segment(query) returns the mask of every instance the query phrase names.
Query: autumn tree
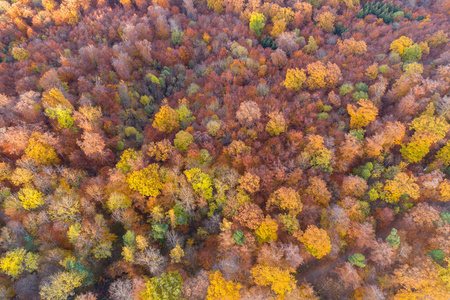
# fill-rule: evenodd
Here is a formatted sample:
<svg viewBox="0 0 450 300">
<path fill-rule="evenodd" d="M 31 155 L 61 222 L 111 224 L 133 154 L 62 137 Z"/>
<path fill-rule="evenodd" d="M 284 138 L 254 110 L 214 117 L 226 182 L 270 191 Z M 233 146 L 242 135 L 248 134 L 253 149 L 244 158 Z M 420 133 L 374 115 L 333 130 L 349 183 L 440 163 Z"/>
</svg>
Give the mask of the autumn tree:
<svg viewBox="0 0 450 300">
<path fill-rule="evenodd" d="M 359 55 L 364 54 L 367 50 L 367 46 L 365 42 L 363 41 L 356 41 L 355 39 L 351 38 L 343 41 L 338 45 L 339 51 L 340 54 L 347 55 L 351 55 L 355 54 Z"/>
<path fill-rule="evenodd" d="M 351 118 L 350 123 L 351 128 L 361 128 L 367 126 L 371 122 L 375 120 L 378 114 L 378 110 L 374 104 L 370 100 L 360 99 L 358 102 L 359 108 L 351 104 L 348 104 L 347 107 L 348 112 Z"/>
<path fill-rule="evenodd" d="M 208 294 L 206 298 L 208 300 L 215 300 L 222 299 L 233 300 L 237 300 L 240 298 L 240 294 L 239 290 L 241 289 L 241 285 L 238 283 L 233 283 L 232 281 L 228 281 L 224 279 L 222 274 L 219 270 L 215 272 L 210 274 L 209 277 L 210 281 L 210 285 L 208 288 Z"/>
<path fill-rule="evenodd" d="M 393 180 L 387 180 L 384 189 L 385 199 L 387 202 L 394 203 L 398 202 L 403 195 L 406 195 L 413 199 L 418 199 L 420 194 L 419 190 L 419 186 L 415 183 L 416 181 L 415 176 L 410 176 L 403 172 L 399 172 Z"/>
<path fill-rule="evenodd" d="M 155 116 L 153 123 L 153 127 L 162 132 L 168 133 L 175 130 L 179 127 L 179 116 L 176 110 L 175 110 L 168 105 L 167 104 L 163 106 L 162 106 L 159 111 Z"/>
<path fill-rule="evenodd" d="M 300 196 L 295 190 L 291 188 L 282 187 L 273 193 L 272 193 L 267 203 L 267 207 L 269 210 L 271 206 L 275 206 L 282 210 L 288 211 L 292 215 L 295 217 L 298 213 L 300 213 L 302 209 L 302 205 L 301 201 Z"/>
<path fill-rule="evenodd" d="M 293 69 L 288 69 L 287 71 L 286 78 L 283 84 L 287 89 L 295 91 L 299 91 L 306 80 L 306 74 L 301 70 L 297 68 Z"/>
<path fill-rule="evenodd" d="M 295 270 L 291 269 L 283 270 L 277 267 L 264 265 L 258 265 L 252 268 L 251 273 L 253 277 L 256 284 L 264 286 L 270 286 L 272 291 L 282 298 L 290 291 L 294 289 L 296 285 L 296 281 L 293 275 L 289 274 Z"/>
<path fill-rule="evenodd" d="M 306 69 L 308 77 L 306 82 L 309 89 L 314 90 L 322 88 L 334 88 L 338 84 L 342 77 L 341 72 L 339 68 L 336 64 L 329 62 L 325 65 L 320 61 L 316 61 L 307 65 Z"/>
<path fill-rule="evenodd" d="M 282 113 L 280 112 L 273 112 L 269 114 L 270 119 L 268 123 L 266 125 L 266 131 L 272 136 L 276 136 L 286 131 L 287 129 L 287 123 Z"/>
<path fill-rule="evenodd" d="M 166 299 L 179 299 L 182 293 L 182 280 L 180 275 L 177 271 L 173 271 L 168 273 L 164 273 L 159 277 L 154 277 L 146 282 L 146 289 L 142 293 L 143 299 L 153 300 Z"/>
<path fill-rule="evenodd" d="M 325 230 L 319 228 L 313 225 L 308 225 L 306 230 L 299 240 L 302 242 L 306 250 L 315 257 L 319 259 L 326 255 L 330 252 L 331 248 L 331 242 L 330 238 Z"/>
<path fill-rule="evenodd" d="M 126 181 L 131 189 L 137 191 L 144 196 L 148 196 L 155 197 L 159 195 L 161 190 L 164 185 L 160 177 L 159 172 L 159 166 L 156 164 L 151 164 L 140 171 L 136 171 L 132 173 L 127 176 Z"/>
<path fill-rule="evenodd" d="M 260 13 L 253 13 L 250 18 L 249 28 L 259 37 L 262 33 L 264 28 L 266 19 L 264 15 Z"/>
</svg>

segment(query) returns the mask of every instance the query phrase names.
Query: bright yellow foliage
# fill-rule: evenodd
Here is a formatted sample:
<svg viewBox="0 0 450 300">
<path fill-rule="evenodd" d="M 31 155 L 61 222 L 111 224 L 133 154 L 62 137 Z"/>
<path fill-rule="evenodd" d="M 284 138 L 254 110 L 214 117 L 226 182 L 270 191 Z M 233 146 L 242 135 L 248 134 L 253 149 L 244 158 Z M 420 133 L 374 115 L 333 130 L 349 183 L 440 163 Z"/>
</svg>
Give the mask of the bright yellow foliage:
<svg viewBox="0 0 450 300">
<path fill-rule="evenodd" d="M 160 108 L 159 112 L 155 115 L 155 118 L 152 126 L 161 132 L 163 132 L 167 133 L 172 131 L 178 129 L 179 125 L 179 117 L 177 111 L 167 105 L 165 105 Z"/>
<path fill-rule="evenodd" d="M 283 270 L 277 267 L 262 265 L 257 265 L 256 267 L 252 268 L 251 272 L 255 282 L 257 285 L 266 286 L 270 286 L 273 292 L 277 294 L 282 300 L 285 295 L 296 287 L 296 281 L 294 276 L 289 273 L 294 272 L 294 270 L 292 269 Z"/>
<path fill-rule="evenodd" d="M 112 192 L 107 201 L 105 204 L 109 211 L 113 211 L 119 209 L 125 209 L 131 206 L 131 199 L 124 194 L 116 191 Z"/>
<path fill-rule="evenodd" d="M 390 50 L 391 50 L 397 53 L 401 56 L 403 55 L 405 48 L 409 47 L 410 46 L 414 44 L 413 40 L 408 37 L 402 36 L 401 37 L 393 41 L 390 46 Z"/>
<path fill-rule="evenodd" d="M 209 276 L 210 281 L 210 285 L 208 288 L 208 294 L 205 300 L 236 300 L 240 299 L 239 289 L 240 290 L 242 286 L 238 283 L 235 284 L 231 281 L 226 281 L 223 277 L 221 271 L 217 271 Z"/>
<path fill-rule="evenodd" d="M 319 259 L 326 255 L 330 252 L 331 248 L 331 242 L 330 238 L 327 233 L 324 229 L 320 229 L 313 225 L 308 225 L 307 229 L 304 233 L 299 240 L 303 243 L 305 248 L 310 254 Z"/>
<path fill-rule="evenodd" d="M 127 177 L 126 181 L 131 189 L 137 191 L 144 196 L 148 196 L 155 197 L 159 195 L 161 190 L 164 185 L 161 180 L 158 172 L 159 166 L 156 164 L 152 164 L 147 167 L 139 171 L 136 171 L 132 173 Z"/>
<path fill-rule="evenodd" d="M 299 91 L 301 89 L 302 85 L 306 80 L 306 74 L 301 70 L 297 68 L 293 69 L 288 69 L 287 71 L 286 78 L 283 84 L 287 89 L 295 91 Z"/>
<path fill-rule="evenodd" d="M 347 104 L 347 110 L 351 117 L 350 122 L 350 127 L 358 129 L 367 126 L 371 122 L 375 120 L 378 114 L 378 110 L 376 106 L 369 100 L 364 99 L 360 99 L 358 102 L 359 108 L 351 104 Z"/>
<path fill-rule="evenodd" d="M 18 196 L 22 203 L 23 208 L 27 210 L 31 210 L 36 208 L 44 204 L 45 202 L 42 193 L 38 191 L 31 188 L 23 188 L 18 192 Z"/>
<path fill-rule="evenodd" d="M 392 180 L 387 180 L 385 186 L 384 185 L 385 200 L 390 203 L 394 203 L 399 201 L 402 196 L 406 194 L 413 199 L 418 199 L 420 194 L 419 187 L 415 182 L 417 180 L 412 176 L 410 176 L 403 172 L 401 172 Z"/>
<path fill-rule="evenodd" d="M 261 224 L 255 231 L 255 235 L 257 236 L 259 243 L 265 243 L 276 242 L 277 240 L 277 234 L 278 226 L 277 222 L 270 217 L 271 216 L 266 216 L 265 220 L 261 223 Z"/>
<path fill-rule="evenodd" d="M 32 158 L 42 165 L 46 165 L 55 164 L 59 163 L 59 159 L 53 147 L 45 143 L 40 142 L 37 138 L 32 138 L 29 140 L 29 144 L 25 150 L 26 156 Z"/>
<path fill-rule="evenodd" d="M 32 272 L 38 269 L 38 255 L 27 251 L 24 249 L 17 248 L 7 252 L 0 261 L 0 269 L 6 274 L 14 279 L 18 278 L 21 273 L 25 270 L 31 273 Z"/>
</svg>

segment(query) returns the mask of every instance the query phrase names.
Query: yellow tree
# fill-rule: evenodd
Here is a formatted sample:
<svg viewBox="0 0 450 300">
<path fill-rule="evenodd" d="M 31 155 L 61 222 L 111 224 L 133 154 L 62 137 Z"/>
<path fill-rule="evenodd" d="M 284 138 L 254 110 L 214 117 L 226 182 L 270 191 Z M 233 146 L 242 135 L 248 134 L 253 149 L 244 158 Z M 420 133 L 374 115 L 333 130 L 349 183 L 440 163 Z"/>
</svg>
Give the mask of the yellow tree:
<svg viewBox="0 0 450 300">
<path fill-rule="evenodd" d="M 320 229 L 314 225 L 308 225 L 307 229 L 304 233 L 299 240 L 303 243 L 306 250 L 315 257 L 319 259 L 326 255 L 330 252 L 331 248 L 331 242 L 330 238 L 327 233 L 324 229 Z"/>
<path fill-rule="evenodd" d="M 332 32 L 334 29 L 335 16 L 332 12 L 326 11 L 324 11 L 315 17 L 315 21 L 317 22 L 317 26 L 326 32 Z"/>
<path fill-rule="evenodd" d="M 179 116 L 176 110 L 175 110 L 168 105 L 165 105 L 161 107 L 159 111 L 155 116 L 153 124 L 152 123 L 153 127 L 162 132 L 168 133 L 179 128 Z"/>
<path fill-rule="evenodd" d="M 286 131 L 287 127 L 287 124 L 285 119 L 282 113 L 280 112 L 273 112 L 269 114 L 270 119 L 265 128 L 268 133 L 272 136 L 276 136 Z"/>
<path fill-rule="evenodd" d="M 29 141 L 29 143 L 25 151 L 26 156 L 32 158 L 37 162 L 43 165 L 48 165 L 52 164 L 59 163 L 59 159 L 53 147 L 42 140 L 39 134 L 34 134 L 32 138 Z"/>
<path fill-rule="evenodd" d="M 296 287 L 296 282 L 295 277 L 291 273 L 295 271 L 291 268 L 284 270 L 278 267 L 263 265 L 256 265 L 251 271 L 254 280 L 257 285 L 266 286 L 270 286 L 273 292 L 277 294 L 281 298 L 279 299 L 284 299 L 284 296 Z"/>
<path fill-rule="evenodd" d="M 132 173 L 127 177 L 126 181 L 131 189 L 137 191 L 144 196 L 148 196 L 155 197 L 159 195 L 161 190 L 164 185 L 160 177 L 159 172 L 159 166 L 156 164 L 152 164 L 147 167 L 139 171 L 136 171 Z"/>
<path fill-rule="evenodd" d="M 338 84 L 342 77 L 341 72 L 339 68 L 336 64 L 328 62 L 325 66 L 321 61 L 317 61 L 307 65 L 306 69 L 308 76 L 308 78 L 306 82 L 309 88 L 309 89 L 313 90 L 323 88 L 334 88 Z"/>
<path fill-rule="evenodd" d="M 210 285 L 208 288 L 208 292 L 206 300 L 236 300 L 240 299 L 240 295 L 239 290 L 241 289 L 241 285 L 238 283 L 233 283 L 232 281 L 228 281 L 224 279 L 222 274 L 219 270 L 209 275 Z"/>
<path fill-rule="evenodd" d="M 268 210 L 272 206 L 276 206 L 282 210 L 286 210 L 293 216 L 299 215 L 297 214 L 301 212 L 303 206 L 301 202 L 300 196 L 295 190 L 291 188 L 282 187 L 274 192 L 270 197 L 267 203 Z"/>
<path fill-rule="evenodd" d="M 293 68 L 295 69 L 288 69 L 287 72 L 285 80 L 283 84 L 287 89 L 295 91 L 299 91 L 306 80 L 306 74 L 301 70 L 297 68 Z"/>
<path fill-rule="evenodd" d="M 350 127 L 358 129 L 367 126 L 371 122 L 375 120 L 378 114 L 378 110 L 376 106 L 369 100 L 364 99 L 360 99 L 358 102 L 359 107 L 358 108 L 352 104 L 348 104 L 347 107 L 348 112 L 351 118 L 350 121 Z"/>
<path fill-rule="evenodd" d="M 276 221 L 271 218 L 270 216 L 266 216 L 265 220 L 261 223 L 259 227 L 255 230 L 255 234 L 258 239 L 259 243 L 265 243 L 276 242 L 278 237 L 277 236 L 278 225 Z"/>
<path fill-rule="evenodd" d="M 399 201 L 402 195 L 407 195 L 413 199 L 418 199 L 420 194 L 419 187 L 415 182 L 416 180 L 414 176 L 410 176 L 403 172 L 399 172 L 393 180 L 387 180 L 385 186 L 384 185 L 385 200 L 390 203 L 394 203 Z"/>
</svg>

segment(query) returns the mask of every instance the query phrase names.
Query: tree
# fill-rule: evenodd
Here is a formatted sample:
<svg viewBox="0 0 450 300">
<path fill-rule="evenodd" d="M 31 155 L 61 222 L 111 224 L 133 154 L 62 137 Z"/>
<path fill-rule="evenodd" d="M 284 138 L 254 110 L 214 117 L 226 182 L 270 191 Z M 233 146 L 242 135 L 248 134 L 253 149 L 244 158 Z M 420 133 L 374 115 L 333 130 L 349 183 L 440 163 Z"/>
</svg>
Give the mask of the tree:
<svg viewBox="0 0 450 300">
<path fill-rule="evenodd" d="M 259 227 L 255 230 L 255 234 L 258 239 L 259 243 L 269 243 L 273 241 L 276 242 L 278 237 L 277 236 L 278 225 L 276 221 L 271 218 L 270 216 L 266 216 L 265 220 L 261 223 Z"/>
<path fill-rule="evenodd" d="M 293 69 L 288 69 L 287 71 L 286 78 L 283 84 L 287 89 L 295 91 L 299 91 L 306 80 L 306 74 L 301 70 L 297 68 Z"/>
<path fill-rule="evenodd" d="M 393 41 L 390 46 L 390 50 L 394 51 L 394 52 L 400 54 L 398 55 L 403 56 L 404 52 L 406 48 L 413 45 L 413 40 L 405 36 L 401 36 L 401 37 Z"/>
<path fill-rule="evenodd" d="M 336 64 L 329 62 L 325 65 L 320 61 L 317 61 L 312 63 L 308 64 L 306 68 L 308 76 L 307 83 L 309 89 L 314 90 L 322 88 L 334 88 L 338 84 L 342 77 L 341 72 L 339 68 Z"/>
<path fill-rule="evenodd" d="M 263 27 L 264 29 L 266 19 L 264 15 L 260 13 L 253 13 L 250 18 L 250 21 L 249 26 L 252 31 L 259 37 L 260 37 L 263 31 Z"/>
<path fill-rule="evenodd" d="M 350 122 L 350 128 L 361 128 L 367 126 L 371 122 L 375 120 L 378 114 L 378 110 L 374 104 L 369 100 L 361 99 L 357 101 L 359 106 L 358 108 L 351 104 L 347 105 L 347 109 L 350 116 L 351 117 Z"/>
<path fill-rule="evenodd" d="M 39 255 L 31 252 L 27 252 L 24 248 L 16 248 L 16 249 L 6 252 L 0 261 L 0 269 L 6 274 L 16 280 L 25 270 L 31 273 L 38 269 L 38 261 Z"/>
<path fill-rule="evenodd" d="M 180 275 L 177 270 L 172 272 L 164 273 L 159 277 L 154 277 L 146 281 L 146 289 L 142 293 L 143 299 L 148 300 L 159 300 L 163 299 L 172 300 L 179 300 L 182 293 L 182 280 Z"/>
<path fill-rule="evenodd" d="M 244 175 L 239 178 L 239 183 L 242 188 L 247 192 L 251 194 L 253 194 L 259 191 L 260 187 L 260 177 L 249 172 L 246 172 Z"/>
<path fill-rule="evenodd" d="M 287 293 L 296 287 L 296 281 L 294 276 L 289 273 L 295 271 L 290 268 L 286 270 L 283 270 L 277 267 L 264 265 L 260 264 L 251 269 L 251 273 L 253 277 L 256 284 L 264 286 L 270 286 L 273 292 L 277 294 L 282 300 Z"/>
<path fill-rule="evenodd" d="M 400 244 L 400 237 L 397 233 L 397 229 L 393 228 L 392 229 L 390 234 L 387 238 L 386 236 L 386 242 L 390 245 L 395 249 L 397 249 Z"/>
<path fill-rule="evenodd" d="M 324 207 L 328 206 L 328 204 L 331 198 L 331 193 L 328 191 L 326 182 L 320 178 L 315 176 L 316 177 L 311 177 L 309 180 L 309 185 L 307 189 L 306 190 L 306 194 L 312 198 L 315 203 Z"/>
<path fill-rule="evenodd" d="M 270 209 L 271 206 L 275 206 L 282 210 L 288 211 L 290 215 L 297 216 L 301 211 L 303 206 L 301 202 L 300 196 L 295 190 L 291 188 L 282 187 L 270 195 L 267 205 L 267 209 Z"/>
<path fill-rule="evenodd" d="M 320 229 L 314 225 L 308 225 L 306 230 L 299 240 L 302 242 L 305 248 L 310 254 L 319 259 L 328 254 L 331 250 L 331 242 L 330 238 L 327 233 L 324 229 Z"/>
<path fill-rule="evenodd" d="M 253 101 L 245 101 L 241 103 L 236 113 L 236 117 L 239 122 L 243 125 L 247 126 L 251 126 L 258 122 L 261 116 L 261 113 L 257 103 Z"/>
<path fill-rule="evenodd" d="M 326 32 L 332 32 L 334 29 L 335 15 L 331 12 L 327 11 L 323 11 L 323 12 L 319 14 L 315 17 L 315 21 L 317 22 L 317 26 Z"/>
<path fill-rule="evenodd" d="M 348 258 L 349 262 L 359 267 L 364 268 L 366 266 L 365 261 L 365 256 L 360 253 L 356 253 Z"/>
<path fill-rule="evenodd" d="M 34 134 L 32 138 L 30 138 L 29 143 L 25 151 L 26 156 L 32 158 L 37 162 L 43 165 L 49 165 L 59 163 L 59 159 L 53 147 L 41 140 L 40 136 L 38 134 Z"/>
<path fill-rule="evenodd" d="M 363 41 L 357 41 L 353 38 L 349 38 L 351 39 L 347 39 L 342 42 L 338 44 L 339 52 L 340 54 L 347 55 L 352 55 L 354 54 L 359 55 L 364 54 L 367 50 L 367 46 L 365 42 Z M 378 66 L 375 66 L 376 70 L 377 70 Z"/>
<path fill-rule="evenodd" d="M 222 274 L 219 270 L 209 275 L 210 282 L 210 286 L 208 288 L 208 294 L 205 300 L 239 300 L 240 296 L 239 290 L 241 289 L 241 285 L 237 282 L 236 284 L 231 281 L 228 281 L 224 279 Z"/>
<path fill-rule="evenodd" d="M 31 188 L 24 188 L 19 191 L 18 196 L 22 203 L 23 208 L 27 210 L 31 210 L 43 205 L 45 202 L 42 193 L 38 191 Z"/>
<path fill-rule="evenodd" d="M 418 199 L 420 194 L 419 187 L 415 182 L 416 180 L 414 176 L 410 176 L 403 172 L 399 172 L 393 180 L 387 180 L 385 186 L 384 185 L 385 200 L 390 203 L 394 203 L 398 202 L 403 195 L 407 195 L 413 199 Z"/>
<path fill-rule="evenodd" d="M 159 173 L 159 166 L 156 164 L 151 164 L 140 171 L 136 171 L 127 176 L 126 181 L 131 189 L 139 192 L 141 195 L 155 197 L 159 195 L 161 190 L 164 186 L 164 184 L 161 180 Z"/>
<path fill-rule="evenodd" d="M 273 112 L 269 114 L 270 119 L 265 128 L 268 133 L 272 136 L 276 136 L 286 131 L 287 127 L 287 124 L 285 119 L 282 113 L 280 112 Z"/>
<path fill-rule="evenodd" d="M 192 144 L 194 140 L 193 136 L 188 132 L 186 131 L 179 131 L 176 135 L 174 140 L 174 144 L 177 149 L 185 153 L 190 144 Z"/>
<path fill-rule="evenodd" d="M 153 123 L 153 127 L 162 132 L 168 133 L 173 131 L 179 128 L 179 115 L 176 110 L 172 109 L 169 105 L 165 105 L 161 107 L 159 111 L 155 116 Z"/>
<path fill-rule="evenodd" d="M 79 274 L 75 272 L 71 272 L 63 271 L 65 272 L 60 272 L 51 276 L 46 283 L 42 285 L 39 293 L 42 299 L 55 300 L 63 300 L 75 294 L 75 289 L 81 286 L 83 279 L 83 275 Z"/>
<path fill-rule="evenodd" d="M 189 170 L 185 170 L 184 173 L 186 176 L 187 180 L 191 183 L 193 188 L 196 193 L 201 195 L 205 200 L 210 200 L 212 197 L 212 193 L 213 191 L 211 179 L 209 175 L 204 173 L 199 169 L 198 168 L 194 168 Z"/>
</svg>

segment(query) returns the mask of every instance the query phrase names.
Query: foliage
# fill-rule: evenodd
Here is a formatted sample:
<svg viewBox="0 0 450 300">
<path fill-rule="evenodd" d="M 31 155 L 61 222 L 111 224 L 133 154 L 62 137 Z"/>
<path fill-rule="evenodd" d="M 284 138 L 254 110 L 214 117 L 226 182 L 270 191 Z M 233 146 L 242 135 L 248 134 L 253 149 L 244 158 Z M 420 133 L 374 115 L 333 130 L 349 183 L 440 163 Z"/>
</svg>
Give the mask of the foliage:
<svg viewBox="0 0 450 300">
<path fill-rule="evenodd" d="M 239 290 L 241 289 L 241 285 L 238 283 L 233 283 L 232 281 L 228 281 L 224 279 L 222 274 L 219 270 L 209 275 L 210 285 L 208 288 L 208 294 L 205 300 L 216 300 L 220 299 L 233 300 L 239 300 L 240 296 Z"/>
<path fill-rule="evenodd" d="M 264 28 L 266 19 L 264 15 L 260 13 L 253 13 L 250 18 L 249 28 L 259 37 L 262 33 Z"/>
<path fill-rule="evenodd" d="M 180 299 L 182 291 L 182 280 L 180 275 L 177 270 L 172 272 L 164 273 L 159 277 L 154 277 L 146 281 L 146 289 L 142 293 L 142 298 L 150 300 L 162 300 L 160 299 L 175 300 Z"/>
<path fill-rule="evenodd" d="M 260 265 L 256 265 L 251 271 L 253 277 L 256 284 L 264 286 L 271 286 L 272 291 L 282 298 L 290 291 L 294 289 L 296 285 L 296 281 L 294 277 L 290 274 L 293 270 L 292 269 L 284 270 L 277 267 Z"/>
<path fill-rule="evenodd" d="M 396 228 L 392 228 L 390 235 L 386 238 L 386 242 L 391 245 L 394 249 L 397 249 L 400 244 L 400 237 L 397 233 L 397 229 Z"/>
<path fill-rule="evenodd" d="M 22 203 L 23 208 L 27 210 L 31 210 L 43 205 L 45 202 L 42 193 L 36 190 L 29 188 L 24 188 L 19 191 L 18 196 Z"/>
<path fill-rule="evenodd" d="M 174 144 L 177 149 L 185 153 L 190 144 L 192 144 L 194 140 L 193 136 L 188 132 L 184 131 L 179 131 L 176 135 L 174 140 Z"/>
<path fill-rule="evenodd" d="M 364 268 L 366 265 L 365 260 L 365 256 L 360 253 L 356 253 L 348 258 L 349 262 L 359 267 Z"/>
<path fill-rule="evenodd" d="M 144 196 L 148 196 L 155 197 L 159 195 L 161 190 L 164 185 L 160 177 L 159 172 L 159 166 L 156 164 L 151 164 L 142 170 L 133 172 L 127 176 L 126 181 L 131 189 L 137 191 Z"/>
<path fill-rule="evenodd" d="M 152 125 L 158 130 L 162 132 L 166 132 L 167 133 L 176 130 L 179 126 L 179 115 L 176 110 L 167 105 L 163 105 L 160 109 L 158 113 L 156 114 Z"/>
<path fill-rule="evenodd" d="M 25 270 L 30 273 L 36 271 L 38 268 L 38 255 L 27 251 L 25 249 L 17 248 L 16 249 L 9 251 L 1 258 L 0 263 L 0 269 L 6 274 L 16 280 Z"/>
<path fill-rule="evenodd" d="M 330 252 L 331 248 L 331 242 L 330 238 L 325 230 L 317 227 L 313 225 L 308 225 L 307 229 L 301 237 L 300 240 L 303 244 L 305 248 L 310 254 L 319 259 L 326 255 Z"/>
<path fill-rule="evenodd" d="M 288 69 L 287 71 L 286 78 L 284 82 L 284 86 L 288 89 L 295 91 L 299 91 L 306 80 L 306 76 L 304 72 L 303 71 L 296 68 L 297 69 Z"/>
<path fill-rule="evenodd" d="M 277 222 L 269 217 L 266 217 L 259 227 L 255 230 L 255 234 L 260 244 L 261 243 L 269 243 L 273 241 L 277 241 L 278 238 L 277 234 L 278 226 Z"/>
</svg>

